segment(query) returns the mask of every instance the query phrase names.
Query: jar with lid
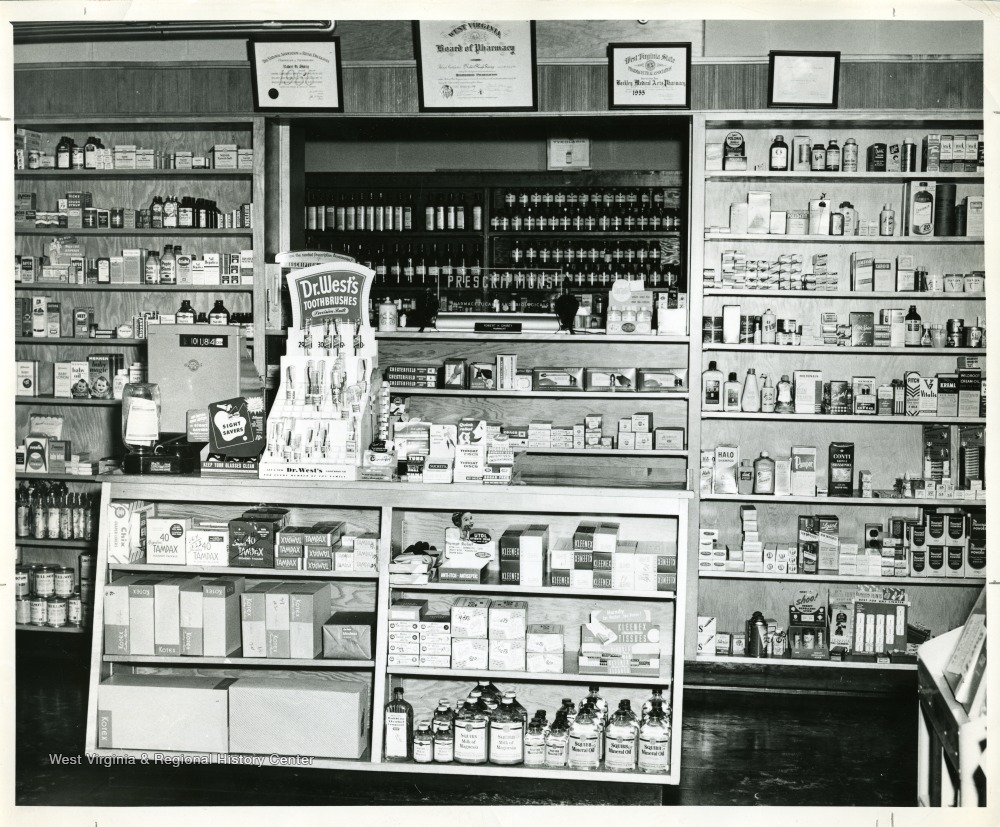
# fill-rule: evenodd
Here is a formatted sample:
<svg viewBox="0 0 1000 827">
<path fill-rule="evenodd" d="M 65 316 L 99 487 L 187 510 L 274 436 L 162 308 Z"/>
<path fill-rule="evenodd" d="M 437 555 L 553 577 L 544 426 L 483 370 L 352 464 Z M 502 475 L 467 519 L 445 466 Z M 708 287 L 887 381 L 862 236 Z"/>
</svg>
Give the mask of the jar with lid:
<svg viewBox="0 0 1000 827">
<path fill-rule="evenodd" d="M 840 171 L 841 165 L 841 150 L 835 139 L 830 139 L 829 143 L 826 149 L 825 164 L 826 171 Z"/>
<path fill-rule="evenodd" d="M 57 169 L 70 169 L 72 161 L 72 152 L 73 142 L 71 138 L 67 136 L 62 136 L 56 147 L 56 161 L 55 165 Z"/>
</svg>

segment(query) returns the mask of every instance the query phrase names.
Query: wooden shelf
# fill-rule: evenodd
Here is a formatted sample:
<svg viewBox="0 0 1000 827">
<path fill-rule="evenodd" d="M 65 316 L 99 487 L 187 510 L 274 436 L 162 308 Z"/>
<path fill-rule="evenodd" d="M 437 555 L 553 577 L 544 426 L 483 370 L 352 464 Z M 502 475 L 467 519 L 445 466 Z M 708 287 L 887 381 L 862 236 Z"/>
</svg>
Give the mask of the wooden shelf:
<svg viewBox="0 0 1000 827">
<path fill-rule="evenodd" d="M 905 245 L 913 244 L 920 245 L 983 245 L 984 237 L 967 237 L 951 236 L 933 237 L 911 236 L 856 236 L 834 235 L 806 235 L 758 234 L 706 233 L 703 240 L 707 243 L 740 241 L 789 244 L 794 243 L 851 243 L 859 246 L 888 244 Z"/>
<path fill-rule="evenodd" d="M 147 340 L 132 338 L 128 339 L 118 338 L 100 339 L 96 338 L 52 337 L 15 337 L 15 344 L 34 345 L 38 346 L 53 345 L 84 346 L 93 350 L 108 344 L 115 346 L 136 346 L 145 344 Z"/>
<path fill-rule="evenodd" d="M 375 572 L 306 571 L 248 567 L 213 567 L 207 566 L 130 563 L 128 564 L 109 564 L 109 569 L 116 572 L 151 573 L 156 572 L 184 574 L 196 574 L 210 576 L 222 576 L 233 575 L 254 578 L 303 579 L 324 580 L 377 580 L 379 575 Z"/>
<path fill-rule="evenodd" d="M 254 228 L 193 228 L 134 228 L 130 229 L 118 228 L 82 228 L 71 229 L 63 227 L 55 228 L 51 227 L 37 228 L 15 228 L 15 236 L 64 236 L 68 235 L 81 236 L 133 237 L 133 236 L 194 238 L 199 237 L 252 237 Z"/>
<path fill-rule="evenodd" d="M 578 597 L 589 599 L 617 599 L 663 601 L 672 601 L 676 599 L 676 591 L 645 591 L 562 587 L 550 585 L 548 575 L 543 586 L 510 585 L 500 583 L 495 575 L 490 575 L 488 582 L 482 583 L 450 582 L 434 582 L 426 584 L 405 585 L 389 583 L 389 589 L 406 592 L 417 591 L 472 593 L 548 595 L 555 596 Z"/>
<path fill-rule="evenodd" d="M 244 666 L 280 668 L 299 668 L 304 667 L 334 670 L 341 669 L 373 669 L 375 664 L 374 660 L 339 660 L 318 658 L 310 659 L 276 658 L 263 658 L 243 657 L 235 654 L 229 657 L 130 655 L 112 655 L 104 654 L 102 660 L 107 663 L 146 664 L 172 664 L 189 666 L 196 668 L 206 666 Z"/>
<path fill-rule="evenodd" d="M 666 785 L 678 783 L 678 777 L 670 773 L 653 774 L 636 772 L 613 772 L 603 769 L 603 761 L 600 770 L 575 770 L 567 768 L 532 767 L 520 765 L 516 766 L 502 766 L 487 764 L 468 765 L 453 763 L 442 764 L 438 763 L 420 764 L 413 762 L 385 762 L 380 764 L 370 765 L 380 771 L 442 775 L 470 775 L 531 780 L 554 780 L 599 781 L 622 783 Z"/>
<path fill-rule="evenodd" d="M 430 331 L 421 332 L 415 331 L 384 332 L 376 333 L 376 340 L 436 340 L 440 341 L 461 340 L 555 342 L 572 345 L 587 343 L 602 344 L 611 342 L 618 343 L 649 343 L 686 345 L 690 343 L 689 336 L 667 335 L 643 335 L 607 334 L 602 331 L 587 331 L 574 334 L 563 333 L 544 333 L 527 331 L 522 333 L 499 333 L 463 331 Z"/>
<path fill-rule="evenodd" d="M 986 507 L 987 500 L 948 498 L 915 498 L 885 497 L 864 498 L 856 497 L 845 498 L 824 496 L 826 497 L 750 495 L 728 494 L 701 495 L 701 501 L 724 501 L 787 504 L 811 504 L 880 507 L 890 506 L 899 507 L 935 506 Z"/>
<path fill-rule="evenodd" d="M 96 484 L 100 484 L 103 480 L 104 476 L 99 474 L 85 475 L 63 474 L 54 474 L 50 473 L 46 474 L 19 471 L 15 473 L 15 479 L 20 480 L 41 480 L 52 481 L 83 482 Z"/>
<path fill-rule="evenodd" d="M 25 283 L 18 282 L 14 285 L 16 290 L 25 291 L 40 291 L 107 292 L 111 293 L 128 292 L 154 293 L 158 292 L 171 293 L 207 293 L 214 292 L 237 293 L 241 292 L 252 293 L 254 289 L 253 285 L 176 285 L 154 284 L 92 284 L 47 283 L 43 282 Z"/>
<path fill-rule="evenodd" d="M 224 178 L 251 179 L 254 171 L 243 169 L 90 169 L 26 169 L 15 171 L 15 179 L 55 178 L 126 179 L 144 180 L 151 178 Z"/>
<path fill-rule="evenodd" d="M 878 184 L 928 180 L 982 183 L 984 179 L 984 172 L 874 172 L 862 171 L 854 172 L 834 171 L 826 172 L 807 170 L 772 171 L 768 170 L 748 171 L 725 170 L 721 171 L 704 171 L 705 181 L 746 181 L 751 182 L 759 180 L 801 182 L 827 182 L 831 180 Z"/>
<path fill-rule="evenodd" d="M 970 348 L 894 347 L 859 347 L 817 346 L 734 344 L 706 343 L 701 347 L 705 351 L 729 351 L 819 353 L 854 355 L 860 354 L 933 356 L 964 355 L 986 354 L 986 348 Z"/>
<path fill-rule="evenodd" d="M 875 424 L 986 424 L 986 419 L 982 417 L 943 417 L 935 415 L 907 416 L 894 415 L 890 416 L 867 415 L 785 414 L 754 412 L 733 412 L 701 411 L 702 419 L 738 420 L 801 421 L 817 423 L 835 422 Z"/>
<path fill-rule="evenodd" d="M 15 404 L 20 405 L 69 406 L 104 407 L 115 407 L 121 405 L 122 399 L 87 399 L 67 398 L 48 396 L 15 396 Z"/>
<path fill-rule="evenodd" d="M 671 681 L 669 667 L 667 672 L 657 676 L 611 675 L 580 674 L 576 672 L 548 673 L 467 669 L 386 666 L 387 674 L 413 678 L 434 680 L 445 679 L 495 679 L 503 681 L 588 684 L 653 687 L 669 685 Z M 577 656 L 571 653 L 566 653 L 565 668 L 576 667 L 575 661 Z M 663 659 L 669 664 L 669 656 Z"/>
<path fill-rule="evenodd" d="M 523 453 L 535 455 L 602 456 L 635 457 L 688 457 L 690 452 L 686 450 L 625 450 L 610 448 L 588 449 L 544 448 L 526 448 L 522 449 L 515 449 L 515 453 Z"/>
<path fill-rule="evenodd" d="M 794 290 L 772 289 L 751 290 L 735 288 L 706 288 L 703 293 L 706 298 L 728 296 L 773 298 L 841 300 L 878 299 L 892 299 L 904 301 L 914 301 L 941 300 L 953 302 L 958 301 L 985 301 L 986 293 L 944 292 L 910 292 L 815 290 Z"/>
<path fill-rule="evenodd" d="M 22 624 L 15 624 L 15 630 L 19 632 L 41 632 L 71 634 L 88 634 L 90 630 L 88 628 L 79 626 L 63 626 L 59 627 L 41 626 Z"/>
<path fill-rule="evenodd" d="M 847 661 L 813 660 L 782 658 L 757 658 L 734 656 L 722 656 L 714 657 L 698 656 L 695 660 L 699 663 L 733 664 L 798 668 L 809 667 L 872 670 L 887 670 L 916 671 L 916 664 L 890 663 L 885 664 Z"/>
<path fill-rule="evenodd" d="M 97 546 L 97 538 L 89 540 L 47 539 L 23 538 L 15 538 L 15 546 L 56 548 L 60 547 L 68 549 L 91 549 Z"/>
<path fill-rule="evenodd" d="M 703 579 L 787 581 L 833 582 L 856 583 L 876 583 L 888 585 L 933 586 L 973 586 L 982 587 L 985 583 L 985 578 L 968 577 L 962 578 L 930 577 L 915 577 L 911 576 L 889 577 L 861 575 L 807 574 L 729 572 L 726 571 L 699 571 L 698 576 Z"/>
<path fill-rule="evenodd" d="M 617 399 L 672 400 L 686 400 L 691 395 L 687 392 L 675 392 L 653 393 L 624 391 L 604 392 L 558 391 L 475 390 L 411 387 L 399 387 L 386 382 L 392 393 L 402 396 L 413 395 L 468 397 L 475 398 L 503 397 L 522 398 L 558 398 L 566 401 L 577 398 L 590 399 Z"/>
</svg>

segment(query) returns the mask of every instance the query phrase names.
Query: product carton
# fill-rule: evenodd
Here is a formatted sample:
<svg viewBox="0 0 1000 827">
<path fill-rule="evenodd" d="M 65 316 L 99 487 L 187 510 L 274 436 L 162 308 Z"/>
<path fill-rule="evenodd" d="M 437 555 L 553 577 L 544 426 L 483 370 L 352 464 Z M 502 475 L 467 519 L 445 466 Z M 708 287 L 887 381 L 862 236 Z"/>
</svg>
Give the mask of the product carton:
<svg viewBox="0 0 1000 827">
<path fill-rule="evenodd" d="M 143 578 L 132 582 L 129 586 L 129 643 L 131 655 L 155 655 L 154 631 L 155 627 L 155 586 L 159 578 Z"/>
<path fill-rule="evenodd" d="M 241 577 L 225 577 L 203 582 L 204 655 L 211 657 L 227 657 L 241 647 L 241 596 L 245 588 L 245 580 Z"/>
<path fill-rule="evenodd" d="M 489 610 L 492 602 L 489 598 L 459 597 L 453 605 L 451 611 L 452 632 L 455 637 L 466 638 L 487 638 L 489 630 Z"/>
<path fill-rule="evenodd" d="M 116 674 L 97 685 L 97 745 L 100 749 L 186 752 L 216 754 L 228 753 L 230 748 L 228 679 L 192 676 Z"/>
<path fill-rule="evenodd" d="M 738 490 L 737 483 L 737 475 L 739 464 L 739 447 L 734 445 L 721 445 L 716 447 L 713 474 L 712 494 L 736 494 Z"/>
<path fill-rule="evenodd" d="M 332 584 L 304 583 L 290 586 L 288 590 L 288 617 L 289 657 L 303 659 L 316 658 L 324 649 L 324 622 L 330 617 L 332 593 Z"/>
<path fill-rule="evenodd" d="M 264 582 L 245 590 L 240 596 L 243 657 L 262 658 L 267 657 L 267 641 L 266 618 L 267 605 L 266 594 L 281 584 Z"/>
<path fill-rule="evenodd" d="M 492 640 L 507 640 L 524 639 L 526 634 L 528 605 L 526 601 L 514 600 L 494 600 L 489 607 L 488 624 L 488 637 Z"/>
<path fill-rule="evenodd" d="M 229 689 L 229 752 L 265 755 L 306 755 L 346 759 L 359 759 L 368 747 L 367 723 L 370 713 L 367 683 L 339 680 L 334 676 L 297 676 L 292 679 L 272 677 L 239 678 Z"/>
<path fill-rule="evenodd" d="M 854 443 L 840 442 L 832 442 L 829 447 L 828 472 L 828 496 L 833 497 L 853 497 L 854 465 Z"/>
<path fill-rule="evenodd" d="M 530 624 L 526 630 L 526 650 L 527 654 L 536 653 L 562 654 L 564 650 L 564 626 L 557 624 L 549 624 Z"/>
<path fill-rule="evenodd" d="M 823 376 L 822 371 L 810 370 L 793 370 L 794 405 L 796 414 L 812 414 L 821 412 L 823 392 Z"/>
<path fill-rule="evenodd" d="M 457 637 L 452 637 L 451 669 L 460 670 L 489 669 L 489 642 L 484 636 L 479 638 Z"/>
<path fill-rule="evenodd" d="M 489 639 L 489 669 L 501 671 L 525 671 L 525 638 L 516 639 Z"/>
<path fill-rule="evenodd" d="M 182 653 L 181 648 L 180 596 L 181 588 L 190 582 L 189 578 L 177 577 L 159 581 L 154 587 L 154 653 L 159 656 L 179 657 Z"/>
<path fill-rule="evenodd" d="M 146 563 L 161 565 L 185 565 L 187 561 L 187 534 L 191 529 L 191 518 L 171 518 L 149 517 L 147 521 L 147 542 Z"/>
<path fill-rule="evenodd" d="M 109 655 L 130 655 L 129 586 L 141 578 L 132 575 L 122 577 L 104 586 L 103 597 L 104 621 L 104 641 L 105 653 Z"/>
<path fill-rule="evenodd" d="M 792 496 L 804 496 L 811 497 L 816 495 L 816 456 L 817 452 L 815 446 L 792 446 L 791 451 L 790 488 Z"/>
</svg>

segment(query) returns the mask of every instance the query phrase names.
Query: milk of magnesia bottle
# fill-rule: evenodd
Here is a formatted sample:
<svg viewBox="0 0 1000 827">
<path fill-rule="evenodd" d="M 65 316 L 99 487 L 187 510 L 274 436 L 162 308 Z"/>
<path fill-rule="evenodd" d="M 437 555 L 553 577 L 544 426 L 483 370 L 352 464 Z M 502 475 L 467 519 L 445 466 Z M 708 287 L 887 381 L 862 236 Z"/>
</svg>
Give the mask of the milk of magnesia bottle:
<svg viewBox="0 0 1000 827">
<path fill-rule="evenodd" d="M 723 407 L 722 389 L 723 381 L 723 373 L 717 369 L 716 361 L 710 361 L 708 369 L 702 373 L 702 411 L 721 411 Z"/>
<path fill-rule="evenodd" d="M 160 258 L 160 284 L 176 284 L 176 259 L 172 245 L 165 245 L 163 253 Z"/>
</svg>

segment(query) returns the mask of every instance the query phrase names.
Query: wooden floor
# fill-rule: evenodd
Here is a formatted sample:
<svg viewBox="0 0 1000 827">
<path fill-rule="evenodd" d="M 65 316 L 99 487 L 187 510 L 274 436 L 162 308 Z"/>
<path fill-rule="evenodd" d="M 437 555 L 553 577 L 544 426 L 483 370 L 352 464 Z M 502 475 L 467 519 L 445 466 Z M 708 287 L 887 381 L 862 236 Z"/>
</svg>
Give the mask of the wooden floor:
<svg viewBox="0 0 1000 827">
<path fill-rule="evenodd" d="M 222 805 L 490 805 L 549 804 L 632 805 L 845 806 L 912 807 L 916 801 L 916 690 L 890 699 L 689 689 L 685 694 L 682 779 L 679 788 L 649 788 L 636 785 L 577 782 L 529 782 L 513 787 L 509 780 L 456 776 L 439 777 L 398 775 L 389 782 L 377 774 L 231 767 L 93 766 L 54 766 L 49 754 L 81 755 L 84 740 L 87 690 L 87 662 L 85 646 L 46 635 L 19 633 L 17 659 L 16 804 L 23 805 L 100 807 Z M 40 654 L 40 637 L 59 650 Z"/>
</svg>

